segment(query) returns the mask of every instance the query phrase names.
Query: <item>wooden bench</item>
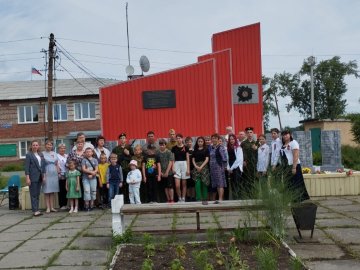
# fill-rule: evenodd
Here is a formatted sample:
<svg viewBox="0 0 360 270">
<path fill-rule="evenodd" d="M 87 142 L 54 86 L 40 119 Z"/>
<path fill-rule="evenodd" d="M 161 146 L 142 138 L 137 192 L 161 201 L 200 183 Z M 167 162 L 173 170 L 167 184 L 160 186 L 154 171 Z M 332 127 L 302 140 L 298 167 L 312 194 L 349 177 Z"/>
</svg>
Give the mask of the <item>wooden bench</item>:
<svg viewBox="0 0 360 270">
<path fill-rule="evenodd" d="M 122 228 L 124 228 L 124 221 L 126 215 L 137 215 L 160 214 L 166 214 L 189 213 L 194 213 L 196 218 L 196 230 L 200 230 L 200 213 L 207 212 L 217 212 L 240 211 L 253 211 L 263 209 L 261 202 L 256 200 L 233 200 L 229 201 L 222 201 L 218 204 L 214 204 L 214 202 L 209 202 L 208 205 L 204 205 L 200 202 L 172 203 L 174 204 L 165 203 L 147 204 L 136 205 L 126 204 L 122 206 L 120 210 L 121 224 Z"/>
</svg>

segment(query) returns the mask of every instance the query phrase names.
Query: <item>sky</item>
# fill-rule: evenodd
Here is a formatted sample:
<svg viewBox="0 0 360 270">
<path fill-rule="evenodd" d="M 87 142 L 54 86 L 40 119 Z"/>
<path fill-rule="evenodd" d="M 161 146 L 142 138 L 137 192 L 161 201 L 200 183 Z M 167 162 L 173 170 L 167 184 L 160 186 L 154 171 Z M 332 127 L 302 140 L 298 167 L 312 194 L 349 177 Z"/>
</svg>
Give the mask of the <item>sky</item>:
<svg viewBox="0 0 360 270">
<path fill-rule="evenodd" d="M 337 54 L 345 62 L 355 59 L 360 66 L 360 15 L 360 1 L 354 0 L 277 0 L 273 1 L 259 0 L 184 0 L 180 1 L 162 0 L 128 0 L 129 35 L 131 64 L 135 69 L 135 74 L 140 74 L 139 58 L 145 54 L 150 61 L 150 70 L 147 75 L 197 62 L 197 56 L 211 52 L 211 36 L 215 33 L 259 22 L 261 23 L 262 73 L 270 78 L 276 73 L 288 72 L 294 73 L 299 70 L 304 60 L 311 55 L 315 56 L 317 62 L 331 58 Z M 44 80 L 43 76 L 35 75 L 31 76 L 31 67 L 35 67 L 43 73 L 45 68 L 45 54 L 40 51 L 48 48 L 50 33 L 54 33 L 59 52 L 56 67 L 56 75 L 57 79 L 89 76 L 66 57 L 64 53 L 81 63 L 90 73 L 98 77 L 126 80 L 125 69 L 128 63 L 126 24 L 126 1 L 114 0 L 26 0 L 0 0 L 0 81 Z M 345 96 L 347 100 L 347 112 L 360 112 L 360 80 L 352 77 L 346 77 L 348 91 Z M 297 111 L 286 112 L 285 107 L 289 100 L 280 98 L 280 114 L 283 126 L 295 127 L 302 118 Z M 271 117 L 270 127 L 279 127 L 277 117 Z"/>
</svg>

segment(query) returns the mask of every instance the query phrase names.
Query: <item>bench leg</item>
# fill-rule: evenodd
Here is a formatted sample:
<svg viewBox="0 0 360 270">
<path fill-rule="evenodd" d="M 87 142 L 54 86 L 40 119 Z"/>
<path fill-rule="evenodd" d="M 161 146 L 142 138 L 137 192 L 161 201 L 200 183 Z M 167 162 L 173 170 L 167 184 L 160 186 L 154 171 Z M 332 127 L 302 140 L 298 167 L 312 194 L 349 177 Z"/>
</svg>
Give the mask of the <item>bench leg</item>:
<svg viewBox="0 0 360 270">
<path fill-rule="evenodd" d="M 196 212 L 196 216 L 197 230 L 200 230 L 200 213 L 198 212 Z"/>
</svg>

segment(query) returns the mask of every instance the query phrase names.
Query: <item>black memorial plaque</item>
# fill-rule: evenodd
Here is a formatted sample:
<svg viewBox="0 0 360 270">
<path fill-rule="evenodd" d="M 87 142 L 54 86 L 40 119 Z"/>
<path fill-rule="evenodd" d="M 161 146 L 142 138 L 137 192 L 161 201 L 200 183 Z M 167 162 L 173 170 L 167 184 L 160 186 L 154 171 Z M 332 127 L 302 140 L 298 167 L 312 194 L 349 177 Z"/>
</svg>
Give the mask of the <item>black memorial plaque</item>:
<svg viewBox="0 0 360 270">
<path fill-rule="evenodd" d="M 158 91 L 146 91 L 142 92 L 143 104 L 143 108 L 146 109 L 170 108 L 176 108 L 176 101 L 175 90 L 162 90 Z"/>
</svg>

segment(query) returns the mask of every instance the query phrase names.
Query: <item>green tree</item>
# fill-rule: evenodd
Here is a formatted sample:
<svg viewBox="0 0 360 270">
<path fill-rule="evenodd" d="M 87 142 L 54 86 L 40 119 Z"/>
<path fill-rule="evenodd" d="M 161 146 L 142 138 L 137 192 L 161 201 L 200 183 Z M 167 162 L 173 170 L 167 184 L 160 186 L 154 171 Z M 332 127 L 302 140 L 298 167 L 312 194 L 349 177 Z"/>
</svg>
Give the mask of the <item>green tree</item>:
<svg viewBox="0 0 360 270">
<path fill-rule="evenodd" d="M 270 79 L 270 78 L 263 75 L 262 77 L 263 97 L 263 116 L 264 130 L 267 131 L 269 130 L 270 115 L 276 115 L 276 110 L 275 106 L 274 97 L 269 87 Z"/>
<path fill-rule="evenodd" d="M 285 72 L 280 74 L 276 73 L 273 78 L 270 78 L 263 76 L 263 99 L 264 121 L 264 127 L 266 131 L 269 127 L 269 119 L 270 115 L 278 116 L 279 126 L 282 130 L 282 125 L 280 117 L 277 97 L 283 97 L 287 96 L 289 92 L 297 92 L 299 88 L 299 78 L 297 75 L 293 75 Z"/>
<path fill-rule="evenodd" d="M 328 60 L 324 60 L 314 67 L 314 102 L 315 118 L 324 119 L 329 118 L 334 119 L 345 113 L 346 105 L 346 99 L 344 99 L 344 95 L 347 91 L 347 87 L 344 81 L 345 76 L 354 75 L 357 79 L 359 76 L 359 72 L 357 69 L 357 64 L 355 60 L 347 63 L 341 62 L 339 56 L 335 56 Z M 286 76 L 285 79 L 291 79 L 288 81 L 283 81 L 285 87 L 282 90 L 284 95 L 288 96 L 292 99 L 287 105 L 287 110 L 295 109 L 302 115 L 307 118 L 311 116 L 311 95 L 310 74 L 311 66 L 308 60 L 305 60 L 299 72 L 292 76 Z M 307 77 L 301 81 L 301 78 L 307 75 Z"/>
<path fill-rule="evenodd" d="M 350 119 L 352 123 L 351 132 L 353 134 L 354 138 L 353 140 L 357 143 L 359 143 L 360 145 L 360 114 L 358 113 L 353 113 L 345 116 L 346 118 Z"/>
</svg>

